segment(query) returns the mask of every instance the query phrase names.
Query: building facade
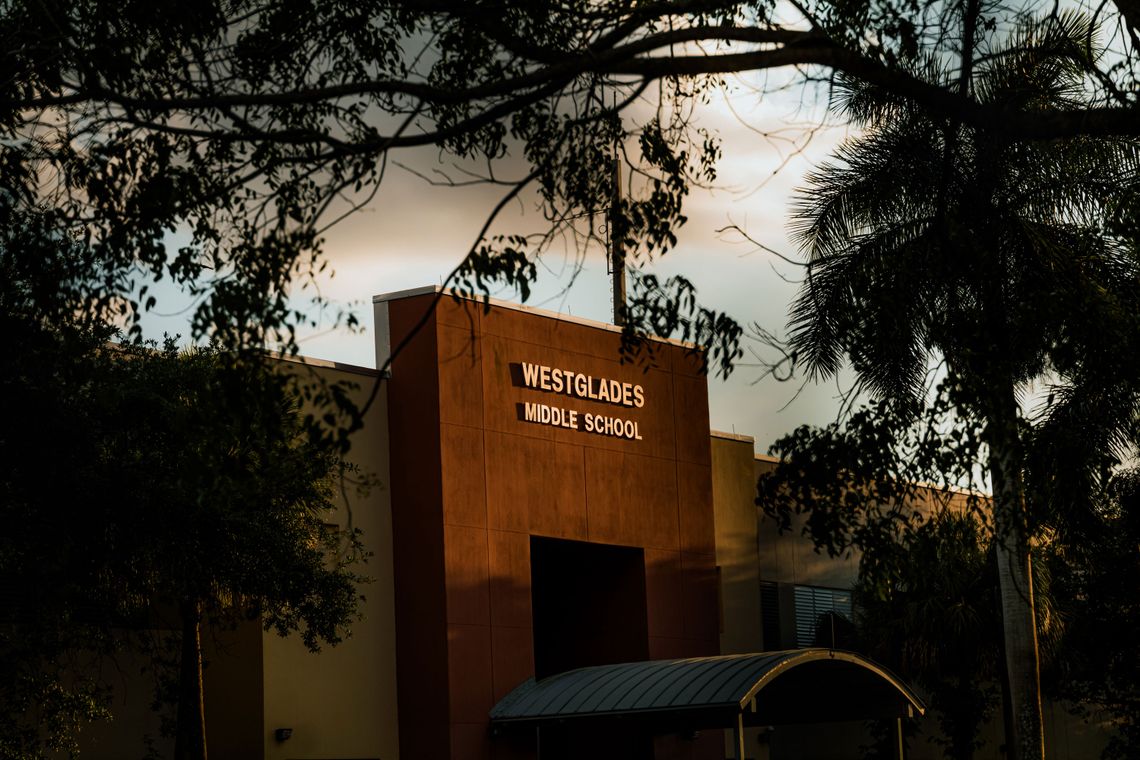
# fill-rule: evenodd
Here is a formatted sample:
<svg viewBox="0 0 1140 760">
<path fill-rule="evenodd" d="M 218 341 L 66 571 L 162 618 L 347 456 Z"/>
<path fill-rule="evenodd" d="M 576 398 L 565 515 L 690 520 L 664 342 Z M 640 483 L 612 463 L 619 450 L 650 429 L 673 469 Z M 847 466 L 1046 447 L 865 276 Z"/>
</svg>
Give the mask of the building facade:
<svg viewBox="0 0 1140 760">
<path fill-rule="evenodd" d="M 205 683 L 209 749 L 212 760 L 255 758 L 305 760 L 461 760 L 573 756 L 717 759 L 733 755 L 722 731 L 660 731 L 650 739 L 614 728 L 605 736 L 553 728 L 539 748 L 537 737 L 496 735 L 487 718 L 496 704 L 524 682 L 585 666 L 765 651 L 808 645 L 820 613 L 850 614 L 857 559 L 831 560 L 794 535 L 779 536 L 757 514 L 755 480 L 772 461 L 755 455 L 752 438 L 708 431 L 708 390 L 699 355 L 683 344 L 656 340 L 640 361 L 622 361 L 620 331 L 615 327 L 509 304 L 463 300 L 429 288 L 374 298 L 377 368 L 395 354 L 389 372 L 309 361 L 315 372 L 355 382 L 361 402 L 381 383 L 349 456 L 384 485 L 342 509 L 336 520 L 362 529 L 372 555 L 363 571 L 374 580 L 364 590 L 364 616 L 345 643 L 316 655 L 253 624 L 209 637 Z M 167 755 L 149 706 L 153 684 L 125 675 L 116 680 L 116 721 L 84 736 L 85 757 L 141 757 L 144 733 Z M 744 735 L 745 758 L 855 758 L 866 739 L 862 723 L 821 728 L 749 728 Z M 1057 757 L 1088 757 L 1077 725 L 1054 720 L 1055 746 L 1082 747 L 1079 754 L 1061 752 Z M 912 757 L 938 757 L 927 743 L 917 742 Z"/>
</svg>

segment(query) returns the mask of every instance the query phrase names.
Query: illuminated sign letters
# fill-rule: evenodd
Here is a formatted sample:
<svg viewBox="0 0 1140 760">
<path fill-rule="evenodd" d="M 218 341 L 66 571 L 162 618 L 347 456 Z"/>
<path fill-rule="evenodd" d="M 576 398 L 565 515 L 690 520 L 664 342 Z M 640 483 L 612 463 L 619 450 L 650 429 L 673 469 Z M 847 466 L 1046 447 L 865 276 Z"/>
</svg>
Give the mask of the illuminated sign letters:
<svg viewBox="0 0 1140 760">
<path fill-rule="evenodd" d="M 623 406 L 640 408 L 644 406 L 644 392 L 642 386 L 610 379 L 595 377 L 563 369 L 525 363 L 521 363 L 523 386 L 565 395 L 610 403 Z"/>
<path fill-rule="evenodd" d="M 522 385 L 528 388 L 631 408 L 642 408 L 646 402 L 642 385 L 584 374 L 561 368 L 525 363 L 520 364 Z M 638 421 L 615 416 L 581 412 L 539 402 L 525 402 L 522 406 L 522 419 L 527 422 L 632 440 L 642 440 Z"/>
</svg>

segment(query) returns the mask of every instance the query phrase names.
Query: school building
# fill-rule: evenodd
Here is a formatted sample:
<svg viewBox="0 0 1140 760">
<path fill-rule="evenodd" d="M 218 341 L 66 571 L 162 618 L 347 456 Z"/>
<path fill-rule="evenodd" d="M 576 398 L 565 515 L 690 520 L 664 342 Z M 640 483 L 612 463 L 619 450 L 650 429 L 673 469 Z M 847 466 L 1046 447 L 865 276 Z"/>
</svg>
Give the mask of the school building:
<svg viewBox="0 0 1140 760">
<path fill-rule="evenodd" d="M 923 697 L 887 670 L 859 655 L 811 647 L 816 621 L 827 612 L 849 617 L 856 559 L 834 560 L 815 553 L 797 534 L 778 535 L 755 506 L 756 478 L 772 464 L 747 437 L 709 431 L 707 382 L 692 348 L 670 341 L 653 341 L 651 362 L 622 362 L 618 327 L 506 303 L 464 300 L 427 288 L 375 297 L 376 367 L 399 349 L 385 378 L 374 370 L 306 359 L 317 372 L 358 383 L 361 399 L 382 383 L 349 456 L 384 484 L 351 504 L 351 518 L 371 552 L 363 618 L 345 643 L 312 656 L 299 641 L 264 632 L 254 623 L 208 638 L 205 705 L 210 759 L 339 760 L 504 760 L 517 758 L 838 759 L 860 757 L 866 719 L 898 720 L 923 713 Z M 124 676 L 117 685 L 114 723 L 84 737 L 85 758 L 141 757 L 141 736 L 149 734 L 164 753 L 148 685 Z M 1085 747 L 1080 725 L 1053 721 L 1054 746 Z M 917 740 L 907 757 L 939 757 L 934 747 Z"/>
</svg>

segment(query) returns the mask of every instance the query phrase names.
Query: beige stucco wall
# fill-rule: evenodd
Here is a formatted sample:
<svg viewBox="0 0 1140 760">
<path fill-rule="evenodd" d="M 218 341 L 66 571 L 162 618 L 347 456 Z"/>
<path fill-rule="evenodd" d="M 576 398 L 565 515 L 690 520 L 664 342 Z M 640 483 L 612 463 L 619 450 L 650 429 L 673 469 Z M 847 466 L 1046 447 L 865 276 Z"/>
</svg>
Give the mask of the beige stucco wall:
<svg viewBox="0 0 1140 760">
<path fill-rule="evenodd" d="M 255 620 L 240 623 L 234 630 L 206 630 L 203 636 L 204 680 L 204 705 L 207 733 L 207 746 L 211 760 L 237 760 L 260 757 L 264 744 L 261 730 L 263 654 L 261 625 Z"/>
<path fill-rule="evenodd" d="M 79 734 L 80 757 L 86 760 L 123 760 L 143 757 L 149 741 L 160 756 L 171 756 L 174 742 L 161 736 L 160 716 L 151 709 L 155 691 L 155 683 L 146 658 L 129 653 L 123 653 L 111 660 L 103 661 L 91 667 L 112 690 L 108 707 L 112 713 L 112 720 L 93 723 L 82 728 Z M 93 672 L 81 665 L 78 671 Z M 66 757 L 61 752 L 57 757 Z"/>
<path fill-rule="evenodd" d="M 363 530 L 365 545 L 372 555 L 359 571 L 373 579 L 363 589 L 363 619 L 352 625 L 351 638 L 334 647 L 327 647 L 318 655 L 311 655 L 297 636 L 284 639 L 273 633 L 263 633 L 263 716 L 264 758 L 303 760 L 311 758 L 372 758 L 394 760 L 398 754 L 391 518 L 388 461 L 388 422 L 385 390 L 382 386 L 360 432 L 354 436 L 349 459 L 378 478 L 380 485 L 365 496 L 348 493 L 351 501 L 330 518 L 343 528 L 348 526 L 350 508 L 352 525 Z M 353 374 L 343 369 L 322 369 L 326 376 L 353 380 L 360 386 L 354 397 L 362 404 L 377 380 L 375 374 Z M 273 735 L 277 728 L 293 728 L 292 738 L 281 743 Z"/>
<path fill-rule="evenodd" d="M 724 654 L 753 652 L 761 650 L 760 592 L 758 570 L 757 522 L 755 501 L 756 483 L 753 468 L 753 438 L 713 432 L 711 438 L 712 474 L 716 559 L 720 579 L 722 619 L 721 623 L 720 650 Z"/>
<path fill-rule="evenodd" d="M 364 543 L 373 556 L 355 570 L 373 580 L 362 588 L 363 618 L 351 626 L 351 638 L 314 656 L 297 637 L 284 638 L 263 630 L 256 621 L 241 624 L 234 630 L 203 630 L 205 705 L 208 747 L 212 760 L 347 758 L 395 760 L 398 755 L 396 702 L 391 519 L 388 483 L 388 425 L 385 393 L 382 386 L 361 430 L 354 434 L 349 459 L 378 479 L 380 485 L 364 496 L 347 487 L 349 501 L 327 519 L 344 528 L 349 522 L 364 531 Z M 114 691 L 110 705 L 115 719 L 87 727 L 81 737 L 81 757 L 97 760 L 144 757 L 148 740 L 159 757 L 172 756 L 172 740 L 161 735 L 159 716 L 153 711 L 154 681 L 143 658 L 124 655 L 103 666 L 103 675 Z M 319 373 L 329 380 L 351 380 L 359 386 L 353 397 L 359 405 L 365 401 L 378 377 L 375 372 L 321 362 L 283 366 L 291 371 Z M 293 728 L 293 736 L 285 743 L 274 740 L 274 730 L 283 727 Z"/>
<path fill-rule="evenodd" d="M 723 654 L 756 652 L 762 650 L 756 499 L 756 480 L 753 466 L 754 440 L 750 437 L 712 431 L 710 439 L 711 451 L 716 559 L 720 584 L 721 606 L 720 649 Z M 750 728 L 744 731 L 745 757 L 751 760 L 766 760 L 768 756 L 766 739 L 762 730 Z M 724 751 L 726 757 L 733 757 L 733 732 L 724 731 Z"/>
<path fill-rule="evenodd" d="M 851 588 L 858 576 L 858 554 L 836 558 L 815 551 L 811 541 L 802 535 L 803 521 L 794 519 L 790 530 L 781 534 L 775 521 L 758 512 L 759 529 L 760 580 L 764 581 L 841 588 Z M 758 479 L 761 474 L 775 469 L 776 459 L 761 455 L 754 460 L 754 477 Z"/>
</svg>

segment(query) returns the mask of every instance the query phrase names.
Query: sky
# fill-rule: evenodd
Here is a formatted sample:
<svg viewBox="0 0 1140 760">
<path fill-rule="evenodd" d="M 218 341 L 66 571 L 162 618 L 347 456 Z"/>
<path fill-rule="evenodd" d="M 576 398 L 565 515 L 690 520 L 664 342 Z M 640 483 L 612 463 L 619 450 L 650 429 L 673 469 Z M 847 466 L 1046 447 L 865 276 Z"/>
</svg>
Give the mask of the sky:
<svg viewBox="0 0 1140 760">
<path fill-rule="evenodd" d="M 720 135 L 723 153 L 714 188 L 694 188 L 685 203 L 686 222 L 675 249 L 643 269 L 665 277 L 680 273 L 695 284 L 702 304 L 727 313 L 744 326 L 755 323 L 777 334 L 784 334 L 788 307 L 798 289 L 801 270 L 731 232 L 716 231 L 735 224 L 765 246 L 793 259 L 798 255 L 788 236 L 787 217 L 795 189 L 802 186 L 805 172 L 825 159 L 847 133 L 840 126 L 809 132 L 807 127 L 820 124 L 821 110 L 799 87 L 773 88 L 771 80 L 735 79 L 729 91 L 699 110 L 696 122 Z M 413 172 L 390 163 L 378 193 L 363 208 L 338 223 L 325 234 L 325 253 L 333 273 L 317 282 L 322 296 L 353 310 L 364 328 L 356 333 L 321 325 L 300 335 L 302 355 L 371 367 L 375 366 L 371 305 L 373 295 L 440 283 L 472 245 L 502 190 L 486 187 L 435 187 L 420 176 L 451 169 L 434 150 L 422 150 L 393 157 Z M 777 438 L 802 424 L 821 424 L 835 420 L 840 389 L 835 381 L 816 386 L 765 378 L 751 353 L 759 344 L 745 340 L 745 357 L 727 380 L 709 376 L 710 428 L 755 437 L 757 453 L 764 453 Z M 543 257 L 528 305 L 601 321 L 611 321 L 611 285 L 602 248 L 580 258 L 555 251 Z M 526 202 L 513 205 L 498 228 L 502 231 L 533 230 L 543 220 Z M 175 305 L 168 313 L 149 317 L 148 331 L 186 332 L 180 324 L 188 312 Z M 518 303 L 517 293 L 502 292 L 491 295 Z M 632 120 L 644 119 L 647 109 L 627 115 Z"/>
</svg>

